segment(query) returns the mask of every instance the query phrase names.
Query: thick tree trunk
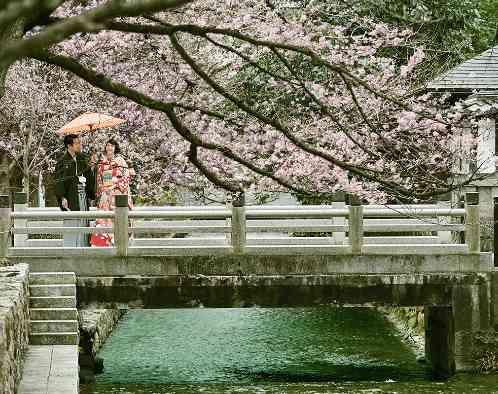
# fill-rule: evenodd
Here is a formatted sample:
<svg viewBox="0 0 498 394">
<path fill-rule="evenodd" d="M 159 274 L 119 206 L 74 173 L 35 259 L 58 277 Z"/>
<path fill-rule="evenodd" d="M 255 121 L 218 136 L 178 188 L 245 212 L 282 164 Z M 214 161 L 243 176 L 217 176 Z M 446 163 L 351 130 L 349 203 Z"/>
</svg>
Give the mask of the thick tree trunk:
<svg viewBox="0 0 498 394">
<path fill-rule="evenodd" d="M 10 194 L 11 189 L 10 180 L 12 176 L 10 172 L 10 166 L 11 162 L 7 153 L 3 151 L 0 151 L 0 194 Z M 9 39 L 17 39 L 22 37 L 23 33 L 23 27 L 26 21 L 19 20 L 11 24 L 4 26 L 0 26 L 0 45 Z M 11 63 L 6 65 L 0 65 L 0 99 L 5 95 L 5 86 L 7 73 Z"/>
<path fill-rule="evenodd" d="M 2 43 L 10 39 L 17 39 L 21 38 L 24 33 L 24 27 L 27 22 L 23 20 L 19 20 L 15 22 L 6 26 L 0 26 L 0 46 L 2 46 Z M 4 65 L 0 64 L 0 99 L 5 93 L 5 85 L 7 73 L 9 68 L 11 64 Z"/>
</svg>

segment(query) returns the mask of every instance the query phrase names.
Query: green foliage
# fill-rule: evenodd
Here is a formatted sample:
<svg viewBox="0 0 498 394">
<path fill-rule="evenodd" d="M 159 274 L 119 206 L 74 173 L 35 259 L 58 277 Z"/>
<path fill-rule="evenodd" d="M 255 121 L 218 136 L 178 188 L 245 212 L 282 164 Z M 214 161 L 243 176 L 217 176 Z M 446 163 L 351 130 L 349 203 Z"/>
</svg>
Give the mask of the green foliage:
<svg viewBox="0 0 498 394">
<path fill-rule="evenodd" d="M 278 198 L 278 194 L 274 193 L 256 193 L 254 197 L 257 205 L 262 205 L 267 204 L 273 201 Z"/>
<path fill-rule="evenodd" d="M 154 205 L 162 206 L 169 205 L 176 205 L 178 202 L 178 193 L 174 190 L 164 190 L 160 197 L 154 201 Z M 134 203 L 138 206 L 150 204 L 150 199 L 139 194 L 137 194 Z"/>
<path fill-rule="evenodd" d="M 492 46 L 495 40 L 496 30 L 498 19 L 498 0 L 355 0 L 359 14 L 371 16 L 378 21 L 412 29 L 416 33 L 412 40 L 414 46 L 419 44 L 427 48 L 428 60 L 423 69 L 419 71 L 419 79 L 424 82 L 431 79 L 450 68 L 477 54 L 482 52 Z"/>
<path fill-rule="evenodd" d="M 415 46 L 423 46 L 426 50 L 428 59 L 424 63 L 424 67 L 419 67 L 418 74 L 419 82 L 424 82 L 432 79 L 443 72 L 460 63 L 484 51 L 494 44 L 498 21 L 498 0 L 349 0 L 338 2 L 327 2 L 323 0 L 319 2 L 324 5 L 322 19 L 329 23 L 343 25 L 347 24 L 355 17 L 369 17 L 376 21 L 399 27 L 411 29 L 415 34 L 406 46 L 388 52 L 392 57 L 396 57 L 403 63 L 412 53 Z M 363 26 L 354 26 L 351 34 L 361 34 Z"/>
<path fill-rule="evenodd" d="M 293 194 L 296 199 L 303 205 L 318 205 L 325 204 L 329 205 L 336 201 L 344 201 L 345 195 L 341 192 L 339 192 L 334 195 L 311 195 Z"/>
<path fill-rule="evenodd" d="M 287 118 L 290 114 L 294 117 L 299 117 L 298 109 L 306 106 L 307 110 L 311 109 L 318 112 L 319 108 L 312 103 L 310 98 L 301 94 L 286 86 L 276 86 L 272 84 L 272 77 L 262 72 L 249 65 L 247 65 L 241 69 L 233 80 L 234 84 L 232 88 L 237 94 L 239 98 L 250 104 L 254 108 L 266 116 L 270 116 L 282 119 Z M 292 68 L 298 72 L 301 79 L 320 83 L 330 79 L 330 73 L 323 67 L 313 66 L 301 56 L 295 56 L 287 59 Z M 260 57 L 257 61 L 258 65 L 278 75 L 293 79 L 293 77 L 285 67 L 281 63 L 275 55 L 269 53 Z M 228 104 L 231 110 L 236 110 L 234 104 Z M 299 102 L 303 106 L 295 106 Z"/>
</svg>

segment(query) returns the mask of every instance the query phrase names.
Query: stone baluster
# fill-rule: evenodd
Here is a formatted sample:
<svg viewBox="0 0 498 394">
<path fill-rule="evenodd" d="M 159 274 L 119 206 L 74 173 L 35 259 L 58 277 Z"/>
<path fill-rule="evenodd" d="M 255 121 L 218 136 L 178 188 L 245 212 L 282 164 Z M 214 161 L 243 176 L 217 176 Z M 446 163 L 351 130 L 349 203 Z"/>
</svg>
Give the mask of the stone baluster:
<svg viewBox="0 0 498 394">
<path fill-rule="evenodd" d="M 11 210 L 9 202 L 9 195 L 0 195 L 0 258 L 4 258 L 7 256 L 10 243 L 11 214 Z"/>
<path fill-rule="evenodd" d="M 353 254 L 361 254 L 363 243 L 363 208 L 362 204 L 361 199 L 354 195 L 349 195 L 349 216 L 348 220 L 349 226 L 349 240 L 351 248 Z"/>
<path fill-rule="evenodd" d="M 465 242 L 469 249 L 469 253 L 480 253 L 480 236 L 479 203 L 479 192 L 468 192 L 465 196 L 465 211 L 466 209 L 465 218 Z"/>
<path fill-rule="evenodd" d="M 245 197 L 244 193 L 235 193 L 232 199 L 232 207 L 231 230 L 231 244 L 233 249 L 233 253 L 238 254 L 242 254 L 244 251 L 246 243 L 246 222 L 245 201 Z"/>
<path fill-rule="evenodd" d="M 114 230 L 114 238 L 116 250 L 118 256 L 126 256 L 128 253 L 129 240 L 128 233 L 128 211 L 129 213 L 128 204 L 128 194 L 123 194 L 121 195 L 115 195 L 115 207 Z"/>
<path fill-rule="evenodd" d="M 338 232 L 333 232 L 332 236 L 335 244 L 339 245 L 343 245 L 345 242 L 345 232 L 343 231 L 336 231 Z M 333 217 L 332 220 L 332 224 L 335 225 L 339 225 L 344 226 L 346 223 L 346 219 L 343 217 Z M 345 209 L 346 206 L 345 201 L 334 201 L 332 203 L 333 208 L 340 209 Z M 344 200 L 343 192 L 342 194 L 341 192 L 342 198 L 342 200 Z"/>
<path fill-rule="evenodd" d="M 27 201 L 27 194 L 24 192 L 16 192 L 14 198 L 14 212 L 25 212 L 28 206 Z M 28 234 L 14 234 L 14 247 L 23 247 L 27 246 L 28 240 Z M 28 219 L 14 219 L 14 228 L 24 227 L 24 228 L 28 227 L 27 222 L 28 224 Z"/>
<path fill-rule="evenodd" d="M 444 244 L 450 244 L 452 241 L 452 236 L 451 231 L 442 230 L 438 232 L 438 237 L 439 243 Z M 444 195 L 437 203 L 437 207 L 441 209 L 447 209 L 451 208 L 451 203 L 449 195 Z M 452 220 L 450 216 L 437 216 L 437 221 L 439 225 L 447 225 L 451 224 Z"/>
</svg>

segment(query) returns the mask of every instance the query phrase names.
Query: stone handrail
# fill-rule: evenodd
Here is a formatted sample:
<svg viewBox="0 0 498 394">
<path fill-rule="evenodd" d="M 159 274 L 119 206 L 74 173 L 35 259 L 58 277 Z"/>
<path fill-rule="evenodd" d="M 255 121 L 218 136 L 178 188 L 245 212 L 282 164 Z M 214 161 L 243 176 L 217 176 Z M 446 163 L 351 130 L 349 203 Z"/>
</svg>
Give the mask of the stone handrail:
<svg viewBox="0 0 498 394">
<path fill-rule="evenodd" d="M 244 253 L 248 232 L 274 231 L 291 232 L 341 232 L 349 234 L 349 249 L 352 254 L 362 254 L 364 232 L 440 232 L 465 231 L 465 243 L 470 253 L 479 252 L 479 236 L 478 193 L 467 193 L 467 203 L 465 209 L 439 208 L 432 205 L 413 205 L 363 206 L 358 199 L 350 198 L 351 205 L 338 208 L 334 206 L 246 206 L 240 200 L 230 208 L 221 206 L 167 207 L 141 207 L 129 212 L 126 195 L 116 195 L 116 211 L 63 212 L 57 209 L 45 208 L 27 208 L 25 199 L 17 195 L 13 213 L 10 209 L 7 196 L 0 196 L 0 242 L 0 257 L 7 256 L 10 247 L 9 234 L 14 234 L 15 246 L 22 246 L 28 234 L 103 233 L 114 233 L 116 254 L 124 256 L 129 253 L 128 233 L 189 232 L 193 231 L 229 234 L 231 248 L 233 253 L 238 254 Z M 114 220 L 114 227 L 64 227 L 60 225 L 29 227 L 28 220 L 98 219 L 96 218 L 109 218 Z M 188 219 L 183 225 L 147 225 L 147 221 L 137 226 L 129 226 L 129 219 Z M 465 224 L 455 223 L 436 223 L 424 222 L 421 218 L 437 218 L 466 217 Z M 374 223 L 376 218 L 388 218 L 392 219 L 413 218 L 421 221 L 416 223 Z M 313 219 L 331 219 L 342 218 L 342 223 L 320 224 L 313 223 Z M 295 219 L 301 222 L 281 224 L 277 222 L 282 219 Z M 205 220 L 206 225 L 188 224 L 192 220 Z M 208 220 L 223 220 L 225 224 L 210 224 Z M 267 221 L 274 219 L 273 223 Z"/>
</svg>

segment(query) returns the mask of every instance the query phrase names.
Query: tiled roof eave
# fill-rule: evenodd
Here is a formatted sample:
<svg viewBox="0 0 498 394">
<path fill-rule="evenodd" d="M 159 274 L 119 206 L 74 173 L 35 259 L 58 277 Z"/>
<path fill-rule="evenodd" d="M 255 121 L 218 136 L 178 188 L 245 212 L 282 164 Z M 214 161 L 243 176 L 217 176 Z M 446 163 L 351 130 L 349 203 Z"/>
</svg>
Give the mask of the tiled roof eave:
<svg viewBox="0 0 498 394">
<path fill-rule="evenodd" d="M 452 92 L 457 91 L 465 92 L 479 90 L 489 90 L 498 91 L 498 45 L 491 48 L 474 58 L 466 61 L 443 74 L 427 85 L 427 90 L 432 91 L 438 91 L 443 90 Z"/>
</svg>

